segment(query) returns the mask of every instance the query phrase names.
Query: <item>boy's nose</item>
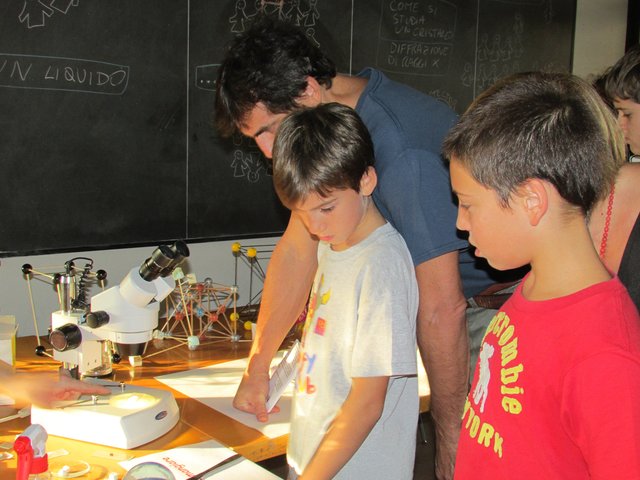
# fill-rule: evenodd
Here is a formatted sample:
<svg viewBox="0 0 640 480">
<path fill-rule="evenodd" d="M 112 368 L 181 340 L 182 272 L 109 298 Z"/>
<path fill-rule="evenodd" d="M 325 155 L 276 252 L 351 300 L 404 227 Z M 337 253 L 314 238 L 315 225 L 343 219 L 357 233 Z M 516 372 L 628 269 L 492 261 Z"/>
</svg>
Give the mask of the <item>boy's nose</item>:
<svg viewBox="0 0 640 480">
<path fill-rule="evenodd" d="M 456 221 L 456 228 L 459 230 L 465 231 L 469 231 L 468 223 L 466 219 L 466 217 L 462 209 L 458 207 L 458 211 Z"/>
<path fill-rule="evenodd" d="M 316 236 L 320 236 L 323 232 L 325 227 L 323 222 L 319 220 L 311 218 L 310 218 L 308 222 L 308 229 L 311 234 Z"/>
</svg>

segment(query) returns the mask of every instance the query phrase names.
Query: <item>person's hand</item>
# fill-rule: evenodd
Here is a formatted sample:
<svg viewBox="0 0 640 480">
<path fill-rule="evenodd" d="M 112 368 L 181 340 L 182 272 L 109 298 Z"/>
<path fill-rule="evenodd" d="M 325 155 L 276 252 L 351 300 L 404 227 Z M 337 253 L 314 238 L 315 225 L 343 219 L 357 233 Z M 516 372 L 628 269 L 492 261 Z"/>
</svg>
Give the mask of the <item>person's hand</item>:
<svg viewBox="0 0 640 480">
<path fill-rule="evenodd" d="M 103 386 L 77 380 L 71 377 L 67 370 L 63 370 L 60 374 L 58 381 L 52 385 L 52 390 L 51 397 L 54 401 L 65 400 L 73 400 L 84 394 L 89 395 L 111 395 L 111 390 Z"/>
<path fill-rule="evenodd" d="M 266 412 L 266 402 L 269 386 L 269 377 L 268 373 L 251 373 L 245 372 L 237 391 L 233 401 L 233 406 L 237 409 L 246 412 L 254 414 L 259 422 L 268 422 L 268 413 L 275 413 L 279 412 L 279 406 L 274 406 L 271 412 Z"/>
<path fill-rule="evenodd" d="M 109 395 L 111 392 L 108 388 L 74 379 L 69 374 L 62 371 L 59 377 L 45 373 L 19 373 L 14 375 L 8 382 L 11 388 L 6 390 L 10 395 L 15 396 L 26 401 L 42 407 L 51 407 L 54 402 L 65 400 L 74 400 L 84 394 Z"/>
</svg>

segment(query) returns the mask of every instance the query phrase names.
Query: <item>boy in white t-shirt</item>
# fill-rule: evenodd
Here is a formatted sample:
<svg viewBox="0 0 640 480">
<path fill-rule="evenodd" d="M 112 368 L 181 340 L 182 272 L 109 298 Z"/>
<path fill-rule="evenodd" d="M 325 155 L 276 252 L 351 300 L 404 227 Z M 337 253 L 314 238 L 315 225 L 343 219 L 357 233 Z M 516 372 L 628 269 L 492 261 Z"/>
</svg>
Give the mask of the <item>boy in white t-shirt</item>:
<svg viewBox="0 0 640 480">
<path fill-rule="evenodd" d="M 330 103 L 294 112 L 281 123 L 274 146 L 273 171 L 274 186 L 283 204 L 302 220 L 310 234 L 319 240 L 318 263 L 302 340 L 302 352 L 298 367 L 287 458 L 290 465 L 290 479 L 390 479 L 412 479 L 419 398 L 416 371 L 416 322 L 418 295 L 413 265 L 405 243 L 397 231 L 387 223 L 373 203 L 371 195 L 377 183 L 372 143 L 366 128 L 355 111 L 340 104 Z"/>
</svg>

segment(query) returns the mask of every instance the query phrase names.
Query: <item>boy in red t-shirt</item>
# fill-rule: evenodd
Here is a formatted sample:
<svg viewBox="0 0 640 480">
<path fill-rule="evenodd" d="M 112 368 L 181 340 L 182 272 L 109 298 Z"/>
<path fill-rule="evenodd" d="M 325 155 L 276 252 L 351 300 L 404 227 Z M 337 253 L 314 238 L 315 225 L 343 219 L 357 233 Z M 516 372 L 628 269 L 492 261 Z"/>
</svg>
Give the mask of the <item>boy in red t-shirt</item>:
<svg viewBox="0 0 640 480">
<path fill-rule="evenodd" d="M 592 87 L 577 77 L 565 74 L 525 73 L 506 78 L 478 97 L 444 141 L 444 155 L 450 159 L 451 183 L 459 202 L 457 228 L 468 231 L 470 244 L 497 269 L 508 269 L 530 264 L 531 271 L 490 324 L 484 337 L 472 386 L 465 405 L 455 471 L 455 479 L 534 479 L 640 478 L 640 316 L 623 285 L 601 263 L 590 236 L 585 219 L 593 205 L 606 195 L 624 158 L 624 142 L 613 117 Z"/>
</svg>

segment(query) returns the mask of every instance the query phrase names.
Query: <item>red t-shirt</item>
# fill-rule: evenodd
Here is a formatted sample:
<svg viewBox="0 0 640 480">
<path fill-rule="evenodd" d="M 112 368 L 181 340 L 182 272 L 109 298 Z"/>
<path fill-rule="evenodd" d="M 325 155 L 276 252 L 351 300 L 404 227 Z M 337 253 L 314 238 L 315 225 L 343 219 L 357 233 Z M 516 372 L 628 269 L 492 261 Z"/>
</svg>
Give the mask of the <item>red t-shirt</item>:
<svg viewBox="0 0 640 480">
<path fill-rule="evenodd" d="M 522 297 L 521 285 L 492 321 L 483 340 L 473 383 L 465 405 L 455 472 L 455 479 L 617 479 L 640 479 L 640 317 L 624 286 L 615 278 L 565 297 L 545 301 L 531 302 Z"/>
</svg>

